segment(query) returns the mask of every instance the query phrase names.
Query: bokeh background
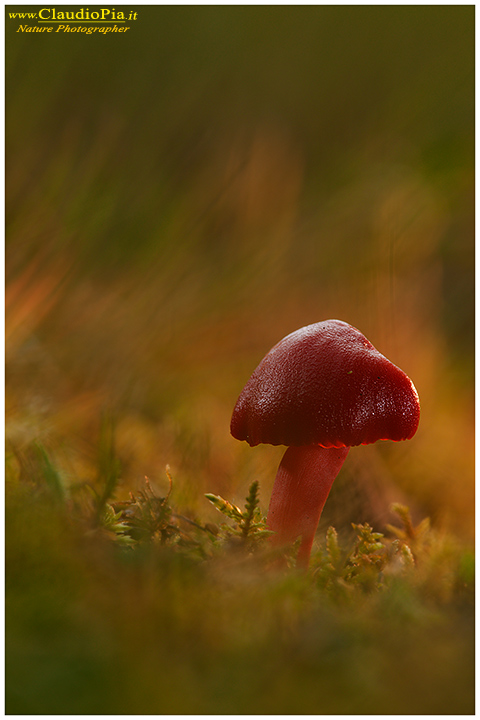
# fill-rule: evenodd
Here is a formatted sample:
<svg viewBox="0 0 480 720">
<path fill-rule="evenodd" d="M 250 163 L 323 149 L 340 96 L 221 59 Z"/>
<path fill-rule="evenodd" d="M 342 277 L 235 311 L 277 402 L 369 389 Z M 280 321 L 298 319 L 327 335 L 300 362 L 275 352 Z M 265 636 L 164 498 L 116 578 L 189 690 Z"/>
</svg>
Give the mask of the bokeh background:
<svg viewBox="0 0 480 720">
<path fill-rule="evenodd" d="M 266 507 L 281 448 L 250 448 L 229 437 L 229 417 L 237 396 L 259 360 L 281 337 L 303 325 L 332 317 L 352 323 L 414 380 L 422 402 L 421 425 L 412 442 L 353 449 L 326 511 L 326 523 L 338 518 L 353 487 L 365 517 L 383 518 L 392 499 L 402 499 L 471 540 L 473 531 L 474 144 L 474 6 L 134 6 L 139 16 L 126 34 L 22 34 L 8 13 L 37 7 L 6 7 L 7 437 L 17 447 L 39 439 L 53 452 L 68 477 L 83 478 L 94 472 L 96 437 L 103 412 L 114 416 L 124 491 L 148 476 L 163 486 L 165 464 L 172 466 L 176 502 L 208 514 L 203 492 L 219 492 L 242 498 L 252 478 L 259 478 Z"/>
<path fill-rule="evenodd" d="M 352 448 L 324 509 L 319 538 L 332 523 L 341 535 L 367 520 L 380 532 L 391 519 L 391 502 L 407 504 L 416 523 L 428 515 L 436 532 L 449 533 L 467 548 L 473 545 L 474 522 L 474 6 L 131 6 L 139 15 L 125 34 L 21 33 L 10 13 L 39 10 L 32 5 L 6 7 L 6 406 L 8 517 L 8 711 L 20 713 L 361 713 L 468 713 L 472 707 L 472 608 L 458 599 L 441 611 L 432 599 L 449 572 L 448 552 L 441 553 L 427 586 L 428 613 L 408 588 L 340 616 L 291 577 L 281 592 L 223 566 L 207 581 L 167 554 L 113 560 L 107 549 L 46 500 L 33 482 L 39 446 L 66 486 L 98 485 L 103 427 L 112 427 L 121 471 L 117 500 L 143 487 L 146 475 L 160 496 L 167 492 L 166 464 L 173 479 L 172 506 L 200 524 L 220 519 L 203 494 L 215 492 L 241 505 L 253 480 L 258 480 L 264 513 L 283 448 L 240 444 L 229 433 L 230 415 L 239 392 L 261 358 L 281 337 L 309 323 L 336 317 L 357 327 L 416 383 L 422 407 L 419 431 L 411 441 Z"/>
</svg>

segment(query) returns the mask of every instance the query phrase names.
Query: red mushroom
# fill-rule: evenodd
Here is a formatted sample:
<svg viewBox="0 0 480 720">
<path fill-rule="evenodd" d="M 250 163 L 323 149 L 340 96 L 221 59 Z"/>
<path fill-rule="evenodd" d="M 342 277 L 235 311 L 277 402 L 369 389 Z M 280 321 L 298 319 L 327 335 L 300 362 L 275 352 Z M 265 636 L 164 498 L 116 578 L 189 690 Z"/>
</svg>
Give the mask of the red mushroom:
<svg viewBox="0 0 480 720">
<path fill-rule="evenodd" d="M 398 441 L 412 438 L 418 427 L 420 408 L 418 395 L 413 384 L 406 374 L 381 354 L 357 329 L 340 320 L 328 320 L 301 328 L 284 338 L 268 352 L 251 376 L 237 400 L 231 420 L 231 433 L 237 440 L 246 440 L 252 447 L 262 443 L 288 446 L 278 469 L 274 484 L 267 517 L 267 526 L 276 533 L 273 537 L 275 545 L 285 545 L 302 536 L 297 561 L 300 566 L 308 566 L 313 540 L 323 508 L 334 480 L 341 468 L 350 447 L 388 439 Z"/>
</svg>

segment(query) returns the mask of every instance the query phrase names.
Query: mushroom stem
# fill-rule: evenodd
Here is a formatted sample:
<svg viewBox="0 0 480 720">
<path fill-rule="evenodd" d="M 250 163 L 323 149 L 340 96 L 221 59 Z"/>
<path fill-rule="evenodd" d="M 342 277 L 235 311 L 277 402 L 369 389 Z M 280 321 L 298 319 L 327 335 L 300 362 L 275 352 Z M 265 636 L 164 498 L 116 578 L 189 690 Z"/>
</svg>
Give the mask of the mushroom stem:
<svg viewBox="0 0 480 720">
<path fill-rule="evenodd" d="M 291 543 L 301 535 L 302 539 L 297 558 L 297 565 L 307 568 L 314 537 L 322 511 L 333 483 L 340 470 L 349 451 L 349 447 L 327 448 L 317 445 L 309 445 L 300 447 L 290 446 L 286 451 L 278 469 L 274 484 L 267 517 L 267 527 L 276 532 L 271 541 L 277 546 Z"/>
</svg>

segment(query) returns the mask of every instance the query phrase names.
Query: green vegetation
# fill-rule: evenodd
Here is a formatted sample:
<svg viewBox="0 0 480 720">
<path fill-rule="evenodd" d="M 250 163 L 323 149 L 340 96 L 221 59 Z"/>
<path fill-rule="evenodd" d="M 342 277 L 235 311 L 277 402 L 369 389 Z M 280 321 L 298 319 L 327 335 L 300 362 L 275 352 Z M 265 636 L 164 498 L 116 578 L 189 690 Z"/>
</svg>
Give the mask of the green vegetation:
<svg viewBox="0 0 480 720">
<path fill-rule="evenodd" d="M 59 491 L 62 481 L 43 448 L 34 446 L 24 458 L 11 459 L 7 495 L 7 712 L 14 714 L 86 714 L 90 713 L 273 714 L 383 713 L 460 714 L 473 712 L 473 555 L 448 535 L 433 531 L 426 520 L 414 529 L 407 507 L 395 506 L 398 524 L 388 528 L 388 536 L 374 531 L 368 523 L 353 526 L 353 532 L 341 542 L 331 526 L 313 557 L 308 573 L 295 572 L 293 548 L 280 567 L 278 553 L 269 548 L 265 520 L 258 506 L 258 482 L 252 483 L 243 510 L 218 496 L 206 496 L 228 520 L 220 525 L 180 516 L 170 504 L 169 495 L 158 497 L 150 484 L 127 501 L 115 502 L 110 474 L 99 473 L 105 486 L 74 485 L 68 495 Z"/>
<path fill-rule="evenodd" d="M 474 364 L 474 6 L 138 6 L 138 18 L 124 34 L 19 33 L 9 13 L 33 8 L 8 5 L 6 23 L 6 712 L 14 714 L 272 714 L 460 714 L 473 712 Z M 353 324 L 414 381 L 421 400 L 420 426 L 414 440 L 352 448 L 325 506 L 307 574 L 294 569 L 295 547 L 283 558 L 272 554 L 263 518 L 283 448 L 242 444 L 228 434 L 235 399 L 258 362 L 279 339 L 301 326 L 335 317 Z"/>
</svg>

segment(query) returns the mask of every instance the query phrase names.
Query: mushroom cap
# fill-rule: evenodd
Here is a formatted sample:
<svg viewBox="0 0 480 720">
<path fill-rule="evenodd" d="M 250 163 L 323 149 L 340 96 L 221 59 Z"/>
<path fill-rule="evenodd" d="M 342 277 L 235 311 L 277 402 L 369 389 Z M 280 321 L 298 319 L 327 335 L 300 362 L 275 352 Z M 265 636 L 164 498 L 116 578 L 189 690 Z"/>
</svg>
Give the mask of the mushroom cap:
<svg viewBox="0 0 480 720">
<path fill-rule="evenodd" d="M 288 335 L 270 350 L 254 371 L 237 400 L 231 419 L 231 433 L 237 440 L 245 440 L 252 446 L 264 443 L 275 445 L 301 446 L 315 444 L 325 447 L 349 447 L 388 439 L 398 441 L 412 438 L 418 427 L 420 408 L 418 394 L 412 382 L 405 373 L 386 358 L 353 326 L 338 320 L 328 320 L 304 327 Z"/>
</svg>

